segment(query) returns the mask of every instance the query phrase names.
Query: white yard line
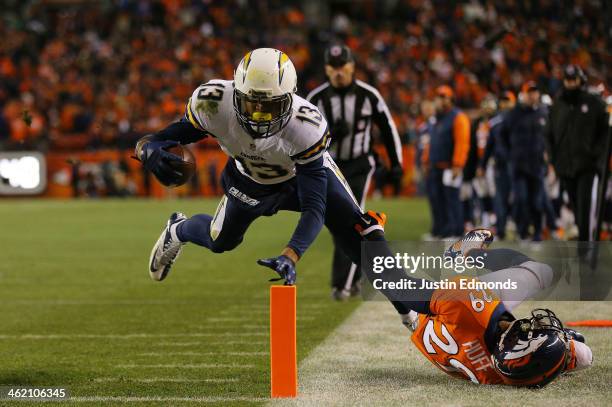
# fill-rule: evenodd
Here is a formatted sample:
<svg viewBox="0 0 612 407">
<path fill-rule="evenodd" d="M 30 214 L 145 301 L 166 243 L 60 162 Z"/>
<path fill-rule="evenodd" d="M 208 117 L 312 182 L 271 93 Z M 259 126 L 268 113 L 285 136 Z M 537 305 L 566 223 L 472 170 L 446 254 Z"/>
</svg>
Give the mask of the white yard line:
<svg viewBox="0 0 612 407">
<path fill-rule="evenodd" d="M 256 365 L 242 364 L 223 364 L 211 363 L 189 364 L 138 364 L 133 363 L 129 364 L 123 364 L 115 365 L 119 368 L 133 369 L 152 368 L 166 368 L 195 369 L 222 368 L 254 368 Z"/>
<path fill-rule="evenodd" d="M 206 321 L 209 322 L 252 322 L 253 318 L 248 315 L 244 315 L 243 317 L 210 317 L 206 318 Z M 258 318 L 261 319 L 263 318 Z"/>
<path fill-rule="evenodd" d="M 165 397 L 161 396 L 141 397 L 129 397 L 95 396 L 89 397 L 71 397 L 65 401 L 74 402 L 98 402 L 130 403 L 139 402 L 143 403 L 160 402 L 170 403 L 173 402 L 184 402 L 207 403 L 221 403 L 244 402 L 259 402 L 266 401 L 266 398 L 246 397 L 242 397 L 238 396 L 234 397 L 217 397 L 213 396 L 207 397 Z"/>
<path fill-rule="evenodd" d="M 239 378 L 218 378 L 196 379 L 168 377 L 136 378 L 129 378 L 107 377 L 102 377 L 100 378 L 95 378 L 93 382 L 127 382 L 150 383 L 160 383 L 164 382 L 173 383 L 224 383 L 237 382 Z"/>
<path fill-rule="evenodd" d="M 244 341 L 233 341 L 229 340 L 231 341 L 215 341 L 207 342 L 207 345 L 239 345 L 243 346 L 248 345 L 268 345 L 270 341 L 266 340 L 249 340 L 248 342 Z"/>
<path fill-rule="evenodd" d="M 227 340 L 229 341 L 209 341 L 205 343 L 197 341 L 189 342 L 161 342 L 157 344 L 158 346 L 179 347 L 199 346 L 202 345 L 207 346 L 224 345 L 239 345 L 243 346 L 248 345 L 268 345 L 270 341 L 266 340 L 259 340 L 239 341 Z"/>
<path fill-rule="evenodd" d="M 257 331 L 260 330 L 268 331 L 269 329 L 269 324 L 265 323 L 267 324 L 241 324 L 240 327 L 242 329 L 249 329 Z"/>
<path fill-rule="evenodd" d="M 75 305 L 79 306 L 86 305 L 194 305 L 203 304 L 202 302 L 196 301 L 158 300 L 153 300 L 109 299 L 104 299 L 92 300 L 86 299 L 82 300 L 76 299 L 73 300 L 69 299 L 5 299 L 2 303 L 16 305 L 69 305 L 67 306 Z"/>
<path fill-rule="evenodd" d="M 131 339 L 154 338 L 160 338 L 183 337 L 187 338 L 204 337 L 242 337 L 265 336 L 269 335 L 267 331 L 259 332 L 225 332 L 210 332 L 188 333 L 161 334 L 145 333 L 115 334 L 33 334 L 11 335 L 0 335 L 0 340 L 4 339 L 35 340 L 58 339 L 93 339 L 97 338 L 106 339 Z"/>
<path fill-rule="evenodd" d="M 203 343 L 198 341 L 199 342 L 161 342 L 156 345 L 159 346 L 164 346 L 179 347 L 183 347 L 200 345 Z"/>
<path fill-rule="evenodd" d="M 224 351 L 214 352 L 193 352 L 188 351 L 184 352 L 152 352 L 140 353 L 136 356 L 156 357 L 163 356 L 214 356 L 216 357 L 225 355 L 234 356 L 256 356 L 267 355 L 270 353 L 266 351 L 255 351 L 251 352 L 245 351 L 228 352 Z"/>
<path fill-rule="evenodd" d="M 229 327 L 223 331 L 227 331 L 227 329 L 235 329 L 239 328 L 241 332 L 249 333 L 255 331 L 253 332 L 269 331 L 269 323 L 261 324 L 245 323 L 243 322 L 236 326 Z M 209 331 L 216 328 L 222 328 L 225 322 L 211 322 L 210 324 L 198 325 L 194 325 L 192 328 L 195 330 Z M 237 322 L 232 322 L 233 325 Z"/>
</svg>

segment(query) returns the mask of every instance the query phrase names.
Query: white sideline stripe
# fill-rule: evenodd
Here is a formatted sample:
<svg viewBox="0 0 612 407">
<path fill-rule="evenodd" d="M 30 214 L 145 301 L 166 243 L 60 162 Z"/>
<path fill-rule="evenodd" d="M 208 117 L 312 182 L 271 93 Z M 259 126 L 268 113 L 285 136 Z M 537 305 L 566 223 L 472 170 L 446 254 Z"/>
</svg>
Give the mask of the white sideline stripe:
<svg viewBox="0 0 612 407">
<path fill-rule="evenodd" d="M 195 369 L 218 368 L 254 368 L 254 365 L 242 364 L 227 364 L 205 363 L 199 364 L 124 364 L 116 365 L 117 367 L 122 368 L 130 369 L 135 368 L 172 368 Z"/>
<path fill-rule="evenodd" d="M 110 339 L 129 339 L 152 338 L 188 337 L 240 337 L 263 336 L 268 336 L 269 332 L 235 332 L 237 333 L 227 332 L 214 333 L 212 332 L 205 332 L 201 333 L 188 333 L 166 334 L 135 333 L 129 334 L 45 334 L 47 335 L 39 334 L 7 335 L 0 335 L 0 339 L 86 339 L 99 338 Z"/>
<path fill-rule="evenodd" d="M 181 383 L 199 383 L 203 382 L 210 383 L 220 383 L 237 382 L 239 378 L 215 378 L 199 379 L 177 378 L 170 377 L 164 378 L 165 377 L 151 378 L 143 378 L 139 379 L 135 378 L 128 378 L 106 377 L 102 377 L 100 378 L 95 378 L 93 382 L 123 382 L 121 381 L 144 383 L 156 383 L 160 382 Z"/>
<path fill-rule="evenodd" d="M 230 352 L 226 352 L 220 351 L 222 352 L 159 352 L 161 353 L 153 352 L 140 353 L 136 356 L 148 356 L 146 357 L 155 356 L 194 356 L 221 356 L 225 355 L 234 356 L 253 356 L 268 355 L 270 352 L 259 351 L 255 351 L 251 352 L 247 351 L 242 352 L 240 351 Z"/>
<path fill-rule="evenodd" d="M 160 396 L 142 397 L 126 397 L 104 396 L 88 396 L 84 397 L 71 397 L 66 401 L 75 402 L 118 402 L 122 403 L 143 402 L 185 402 L 208 403 L 237 402 L 258 402 L 267 401 L 267 398 L 249 397 L 216 397 L 212 396 L 194 397 L 164 397 Z"/>
</svg>

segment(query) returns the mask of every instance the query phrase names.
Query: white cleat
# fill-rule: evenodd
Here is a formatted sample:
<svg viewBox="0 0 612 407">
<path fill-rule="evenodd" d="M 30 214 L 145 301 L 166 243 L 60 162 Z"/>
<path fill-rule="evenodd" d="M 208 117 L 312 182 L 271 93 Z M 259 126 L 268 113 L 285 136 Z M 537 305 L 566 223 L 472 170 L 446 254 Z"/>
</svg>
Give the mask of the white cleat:
<svg viewBox="0 0 612 407">
<path fill-rule="evenodd" d="M 168 275 L 173 264 L 181 253 L 182 248 L 185 243 L 178 240 L 176 236 L 176 225 L 188 218 L 183 213 L 175 212 L 171 216 L 151 252 L 149 262 L 149 272 L 150 276 L 153 280 L 160 281 L 164 280 Z"/>
<path fill-rule="evenodd" d="M 444 251 L 444 258 L 455 258 L 459 256 L 465 257 L 472 249 L 481 249 L 486 248 L 490 245 L 494 238 L 493 234 L 489 229 L 479 228 L 470 231 L 460 238 Z"/>
</svg>

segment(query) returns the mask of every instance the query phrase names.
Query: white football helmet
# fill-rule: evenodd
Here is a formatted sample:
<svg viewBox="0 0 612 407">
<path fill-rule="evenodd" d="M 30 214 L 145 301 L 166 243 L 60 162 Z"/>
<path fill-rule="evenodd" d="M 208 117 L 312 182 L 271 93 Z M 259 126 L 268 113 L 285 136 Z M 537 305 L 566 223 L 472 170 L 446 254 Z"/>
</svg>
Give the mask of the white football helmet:
<svg viewBox="0 0 612 407">
<path fill-rule="evenodd" d="M 292 113 L 292 97 L 297 88 L 297 76 L 295 68 L 288 56 L 281 51 L 270 48 L 259 48 L 247 53 L 240 62 L 234 74 L 234 95 L 233 99 L 234 107 L 239 123 L 254 138 L 263 138 L 271 136 L 279 132 L 288 123 Z"/>
</svg>

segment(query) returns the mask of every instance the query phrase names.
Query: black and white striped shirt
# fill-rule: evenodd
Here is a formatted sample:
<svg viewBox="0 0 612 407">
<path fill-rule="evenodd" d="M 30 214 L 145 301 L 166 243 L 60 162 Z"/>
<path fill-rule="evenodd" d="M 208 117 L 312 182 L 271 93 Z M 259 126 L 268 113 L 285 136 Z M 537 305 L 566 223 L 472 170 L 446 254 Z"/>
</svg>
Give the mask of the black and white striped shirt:
<svg viewBox="0 0 612 407">
<path fill-rule="evenodd" d="M 372 153 L 372 123 L 376 124 L 387 150 L 392 166 L 399 166 L 402 162 L 402 155 L 401 144 L 397 129 L 386 104 L 377 90 L 373 87 L 359 80 L 355 80 L 353 84 L 347 89 L 337 90 L 327 82 L 319 86 L 307 95 L 307 100 L 316 105 L 325 116 L 332 130 L 333 124 L 343 120 L 348 126 L 348 136 L 338 140 L 331 134 L 333 141 L 329 151 L 337 161 L 349 161 Z"/>
</svg>

